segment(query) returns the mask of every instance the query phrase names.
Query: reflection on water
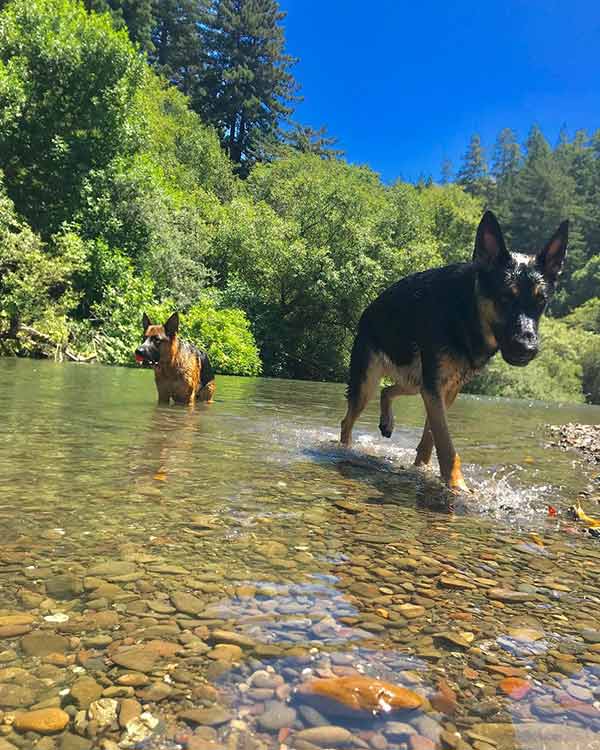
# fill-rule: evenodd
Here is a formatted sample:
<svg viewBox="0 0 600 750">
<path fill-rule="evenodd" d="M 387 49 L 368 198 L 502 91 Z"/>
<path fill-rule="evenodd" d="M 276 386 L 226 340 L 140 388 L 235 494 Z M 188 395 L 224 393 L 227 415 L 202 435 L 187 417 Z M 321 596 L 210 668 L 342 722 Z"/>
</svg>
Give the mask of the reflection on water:
<svg viewBox="0 0 600 750">
<path fill-rule="evenodd" d="M 362 748 L 524 748 L 593 747 L 600 724 L 600 583 L 597 575 L 600 547 L 563 516 L 548 518 L 547 505 L 563 510 L 595 479 L 575 455 L 546 446 L 546 424 L 599 421 L 600 409 L 462 398 L 452 410 L 451 426 L 473 493 L 457 501 L 451 513 L 435 470 L 424 472 L 410 467 L 424 418 L 418 399 L 400 399 L 396 406 L 397 429 L 391 441 L 379 438 L 375 406 L 360 420 L 355 449 L 342 450 L 335 440 L 344 402 L 342 385 L 221 377 L 217 403 L 192 410 L 156 406 L 152 374 L 144 371 L 0 360 L 0 469 L 3 479 L 0 512 L 0 748 L 35 747 L 40 735 L 14 729 L 13 712 L 30 708 L 65 708 L 69 723 L 60 740 L 73 748 L 99 746 L 106 738 L 126 746 L 248 749 L 350 745 Z M 380 716 L 330 713 L 332 707 L 302 700 L 296 688 L 313 678 L 367 675 L 409 688 L 426 699 L 423 710 Z M 97 701 L 114 717 L 98 718 Z M 53 741 L 40 750 L 61 748 Z"/>
</svg>

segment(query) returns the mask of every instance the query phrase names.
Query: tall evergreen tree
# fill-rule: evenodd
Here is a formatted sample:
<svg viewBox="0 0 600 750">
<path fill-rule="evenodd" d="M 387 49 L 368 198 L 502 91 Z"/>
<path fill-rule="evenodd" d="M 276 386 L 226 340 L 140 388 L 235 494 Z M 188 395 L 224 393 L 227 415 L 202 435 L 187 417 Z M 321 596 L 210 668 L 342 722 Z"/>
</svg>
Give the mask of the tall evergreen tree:
<svg viewBox="0 0 600 750">
<path fill-rule="evenodd" d="M 522 161 L 521 149 L 513 129 L 505 128 L 499 134 L 493 149 L 492 162 L 492 173 L 495 183 L 492 202 L 495 210 L 503 223 L 510 223 L 510 203 L 514 190 L 514 186 Z"/>
<path fill-rule="evenodd" d="M 573 179 L 562 170 L 559 162 L 539 128 L 535 125 L 531 130 L 526 143 L 526 156 L 524 164 L 515 181 L 513 194 L 510 204 L 511 223 L 510 228 L 512 239 L 516 247 L 529 251 L 537 250 L 550 229 L 556 226 L 569 214 L 573 203 L 575 188 Z M 570 232 L 570 246 L 572 251 L 576 235 Z"/>
<path fill-rule="evenodd" d="M 453 165 L 450 159 L 446 158 L 442 163 L 441 168 L 441 184 L 447 184 L 452 181 L 453 173 Z"/>
<path fill-rule="evenodd" d="M 517 141 L 514 131 L 510 128 L 504 128 L 499 134 L 495 143 L 492 158 L 492 174 L 498 183 L 502 181 L 512 182 L 516 176 L 520 167 L 522 156 L 520 146 Z"/>
<path fill-rule="evenodd" d="M 281 21 L 285 17 L 276 0 L 212 0 L 200 31 L 201 47 L 203 54 L 202 65 L 195 84 L 192 98 L 193 106 L 203 119 L 218 127 L 224 147 L 233 161 L 241 166 L 243 173 L 255 159 L 258 142 L 281 137 L 280 125 L 289 119 L 298 86 L 289 70 L 296 60 L 284 52 L 285 40 Z"/>
<path fill-rule="evenodd" d="M 458 172 L 456 181 L 470 194 L 481 198 L 485 198 L 489 195 L 490 183 L 489 172 L 484 150 L 482 146 L 479 134 L 474 134 L 471 138 L 469 146 L 463 158 L 463 162 Z"/>
<path fill-rule="evenodd" d="M 155 20 L 152 36 L 154 51 L 151 57 L 151 61 L 157 70 L 186 94 L 190 94 L 199 74 L 201 65 L 201 44 L 200 25 L 208 9 L 208 0 L 160 0 L 156 3 Z"/>
</svg>

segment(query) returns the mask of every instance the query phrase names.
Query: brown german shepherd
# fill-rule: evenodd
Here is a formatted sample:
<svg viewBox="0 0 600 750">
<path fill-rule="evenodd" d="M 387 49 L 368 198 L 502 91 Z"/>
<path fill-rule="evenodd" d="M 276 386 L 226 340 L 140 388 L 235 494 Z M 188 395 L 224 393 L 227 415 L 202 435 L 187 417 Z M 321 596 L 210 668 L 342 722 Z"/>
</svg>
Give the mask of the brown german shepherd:
<svg viewBox="0 0 600 750">
<path fill-rule="evenodd" d="M 154 370 L 159 403 L 168 404 L 171 399 L 176 403 L 193 405 L 197 401 L 212 402 L 216 387 L 214 373 L 206 353 L 178 337 L 179 315 L 175 311 L 163 325 L 154 325 L 144 312 L 142 323 L 143 327 L 143 343 L 134 351 L 137 363 L 151 366 Z"/>
</svg>

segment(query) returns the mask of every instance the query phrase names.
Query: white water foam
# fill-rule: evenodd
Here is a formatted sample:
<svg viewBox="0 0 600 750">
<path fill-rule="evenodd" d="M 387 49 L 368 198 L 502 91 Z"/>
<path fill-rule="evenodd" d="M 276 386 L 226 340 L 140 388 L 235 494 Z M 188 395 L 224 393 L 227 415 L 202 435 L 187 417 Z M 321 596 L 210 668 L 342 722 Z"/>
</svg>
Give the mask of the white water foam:
<svg viewBox="0 0 600 750">
<path fill-rule="evenodd" d="M 528 483 L 520 467 L 514 465 L 489 468 L 468 464 L 463 466 L 464 475 L 471 492 L 452 497 L 454 511 L 462 515 L 482 515 L 511 526 L 530 528 L 538 528 L 547 521 L 547 505 L 560 505 L 560 488 L 547 484 Z M 438 465 L 434 457 L 429 470 L 418 469 L 413 466 L 416 441 L 421 434 L 410 430 L 398 430 L 393 442 L 382 440 L 374 434 L 357 433 L 351 450 L 340 445 L 338 433 L 325 429 L 291 429 L 281 441 L 287 442 L 291 450 L 290 460 L 310 459 L 322 463 L 336 463 L 342 461 L 368 470 L 410 476 L 428 489 L 438 482 Z"/>
</svg>

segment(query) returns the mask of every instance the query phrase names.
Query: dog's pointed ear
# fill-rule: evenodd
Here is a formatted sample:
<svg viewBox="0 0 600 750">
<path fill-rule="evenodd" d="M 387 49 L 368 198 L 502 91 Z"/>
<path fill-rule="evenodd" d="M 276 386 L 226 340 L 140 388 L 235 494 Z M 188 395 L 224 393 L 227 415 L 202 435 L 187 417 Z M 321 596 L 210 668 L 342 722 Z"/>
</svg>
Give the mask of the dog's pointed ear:
<svg viewBox="0 0 600 750">
<path fill-rule="evenodd" d="M 142 321 L 143 331 L 145 332 L 152 324 L 147 314 L 144 311 Z"/>
<path fill-rule="evenodd" d="M 473 257 L 473 261 L 487 267 L 492 267 L 496 265 L 507 264 L 510 262 L 510 254 L 507 249 L 504 240 L 501 228 L 493 212 L 488 210 L 484 214 L 477 230 Z"/>
<path fill-rule="evenodd" d="M 178 312 L 174 312 L 168 319 L 164 324 L 164 328 L 167 335 L 172 338 L 175 334 L 176 335 L 179 329 L 179 316 Z"/>
<path fill-rule="evenodd" d="M 542 250 L 536 255 L 536 264 L 546 279 L 553 284 L 557 281 L 563 266 L 567 250 L 568 238 L 569 220 L 562 222 L 558 229 L 550 240 Z"/>
</svg>

